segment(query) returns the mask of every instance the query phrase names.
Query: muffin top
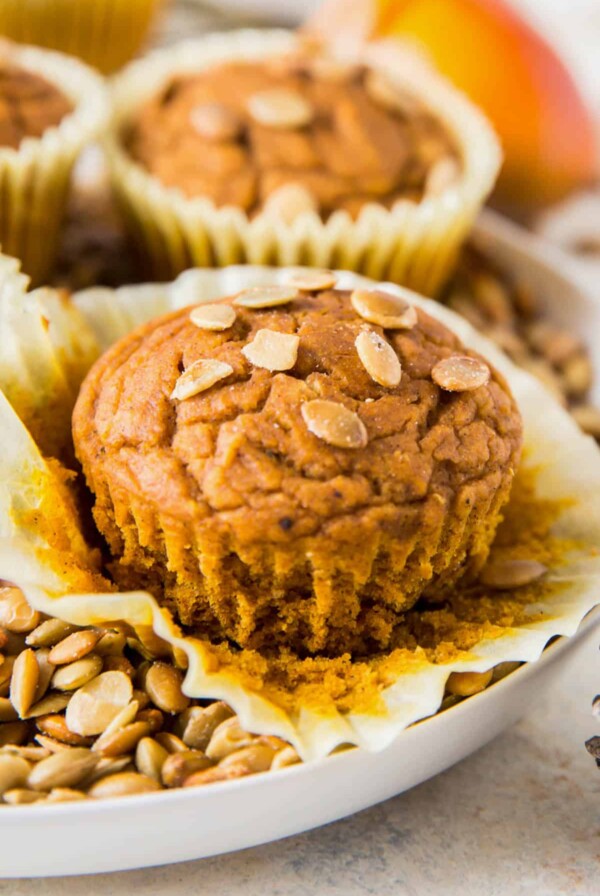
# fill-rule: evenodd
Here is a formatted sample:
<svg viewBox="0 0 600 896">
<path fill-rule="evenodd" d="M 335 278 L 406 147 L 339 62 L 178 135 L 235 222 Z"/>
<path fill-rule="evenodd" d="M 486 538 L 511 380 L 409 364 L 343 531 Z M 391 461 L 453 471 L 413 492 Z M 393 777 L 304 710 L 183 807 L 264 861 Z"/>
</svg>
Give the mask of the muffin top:
<svg viewBox="0 0 600 896">
<path fill-rule="evenodd" d="M 389 208 L 399 199 L 419 200 L 425 195 L 436 195 L 460 175 L 460 163 L 451 137 L 418 99 L 392 84 L 378 71 L 322 58 L 288 57 L 251 62 L 231 61 L 202 71 L 177 75 L 141 107 L 123 136 L 130 155 L 167 186 L 179 188 L 187 197 L 207 196 L 218 206 L 233 205 L 252 215 L 263 209 L 289 222 L 302 211 L 315 211 L 325 218 L 337 209 L 345 209 L 354 217 L 366 202 L 375 202 Z"/>
<path fill-rule="evenodd" d="M 159 507 L 162 514 L 227 531 L 233 544 L 292 543 L 294 539 L 320 535 L 331 520 L 347 520 L 374 507 L 385 508 L 418 502 L 437 492 L 452 496 L 464 484 L 516 465 L 521 441 L 521 418 L 503 378 L 437 320 L 393 295 L 374 291 L 332 289 L 334 278 L 324 273 L 292 280 L 290 286 L 256 287 L 219 302 L 178 311 L 144 325 L 113 346 L 92 369 L 82 387 L 74 416 L 74 444 L 93 491 L 95 478 L 111 481 L 111 487 Z"/>
<path fill-rule="evenodd" d="M 0 60 L 0 146 L 18 149 L 23 139 L 27 137 L 39 138 L 48 128 L 58 125 L 66 115 L 73 111 L 73 105 L 58 88 L 38 74 L 24 69 L 9 62 Z"/>
</svg>

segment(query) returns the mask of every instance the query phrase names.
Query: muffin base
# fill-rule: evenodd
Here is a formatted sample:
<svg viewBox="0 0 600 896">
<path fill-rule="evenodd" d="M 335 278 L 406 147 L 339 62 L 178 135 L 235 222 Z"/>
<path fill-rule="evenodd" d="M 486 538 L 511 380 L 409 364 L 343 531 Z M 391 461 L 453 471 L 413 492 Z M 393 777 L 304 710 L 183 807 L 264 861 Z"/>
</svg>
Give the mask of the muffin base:
<svg viewBox="0 0 600 896">
<path fill-rule="evenodd" d="M 129 492 L 96 480 L 92 484 L 97 497 L 93 515 L 115 559 L 110 566 L 113 579 L 123 589 L 145 588 L 189 630 L 213 641 L 229 640 L 241 646 L 266 652 L 287 648 L 299 656 L 315 653 L 333 656 L 348 652 L 358 657 L 389 647 L 403 614 L 423 594 L 428 600 L 443 601 L 445 592 L 460 579 L 475 577 L 485 562 L 513 482 L 512 468 L 504 475 L 497 471 L 463 486 L 457 494 L 435 492 L 413 505 L 394 508 L 375 508 L 327 523 L 319 535 L 294 541 L 291 545 L 268 544 L 257 546 L 233 545 L 212 523 L 193 525 L 161 515 Z"/>
</svg>

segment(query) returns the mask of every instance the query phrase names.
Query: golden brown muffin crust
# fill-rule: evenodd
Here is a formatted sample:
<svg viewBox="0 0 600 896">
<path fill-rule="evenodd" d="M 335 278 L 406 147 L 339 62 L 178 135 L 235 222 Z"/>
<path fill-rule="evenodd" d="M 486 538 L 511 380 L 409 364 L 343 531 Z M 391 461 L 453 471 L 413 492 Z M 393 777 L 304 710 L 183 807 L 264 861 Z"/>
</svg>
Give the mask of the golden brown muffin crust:
<svg viewBox="0 0 600 896">
<path fill-rule="evenodd" d="M 239 307 L 233 327 L 220 333 L 197 328 L 187 308 L 140 327 L 111 348 L 92 369 L 82 388 L 74 416 L 74 440 L 88 483 L 96 498 L 95 518 L 116 558 L 115 577 L 124 587 L 146 586 L 177 613 L 183 623 L 251 647 L 280 643 L 299 651 L 342 652 L 386 645 L 399 614 L 427 589 L 438 590 L 483 563 L 511 483 L 520 448 L 522 424 L 504 380 L 494 371 L 488 384 L 469 392 L 446 392 L 430 376 L 437 361 L 464 351 L 458 339 L 440 323 L 419 310 L 417 326 L 409 330 L 384 330 L 359 318 L 344 291 L 329 290 L 302 296 L 283 308 L 252 310 Z M 363 448 L 336 448 L 308 431 L 301 405 L 317 398 L 335 401 L 357 413 L 366 428 L 369 443 Z M 402 363 L 402 379 L 397 387 L 385 388 L 374 382 L 358 358 L 354 340 L 365 326 L 386 337 Z M 241 351 L 262 328 L 299 336 L 297 360 L 291 371 L 276 373 L 251 365 Z M 170 397 L 181 372 L 200 359 L 216 359 L 231 366 L 233 373 L 204 392 L 179 402 Z"/>
<path fill-rule="evenodd" d="M 73 111 L 73 105 L 60 90 L 40 75 L 26 70 L 7 62 L 0 61 L 0 147 L 9 147 L 17 150 L 22 140 L 27 137 L 40 137 L 47 129 L 58 125 L 66 115 Z"/>
<path fill-rule="evenodd" d="M 234 205 L 251 214 L 263 208 L 267 199 L 285 185 L 299 186 L 319 213 L 325 217 L 337 209 L 346 209 L 354 216 L 366 202 L 373 201 L 390 208 L 398 198 L 420 199 L 427 186 L 427 178 L 437 160 L 457 159 L 450 137 L 414 97 L 400 95 L 394 108 L 373 89 L 373 73 L 357 66 L 333 73 L 313 61 L 275 59 L 270 62 L 228 62 L 205 71 L 176 76 L 140 109 L 125 138 L 130 154 L 168 187 L 178 187 L 187 197 L 208 196 L 217 206 Z M 281 101 L 282 116 L 291 116 L 289 125 L 266 123 L 260 119 L 264 112 L 264 91 L 286 91 Z M 274 99 L 267 94 L 267 106 Z"/>
</svg>

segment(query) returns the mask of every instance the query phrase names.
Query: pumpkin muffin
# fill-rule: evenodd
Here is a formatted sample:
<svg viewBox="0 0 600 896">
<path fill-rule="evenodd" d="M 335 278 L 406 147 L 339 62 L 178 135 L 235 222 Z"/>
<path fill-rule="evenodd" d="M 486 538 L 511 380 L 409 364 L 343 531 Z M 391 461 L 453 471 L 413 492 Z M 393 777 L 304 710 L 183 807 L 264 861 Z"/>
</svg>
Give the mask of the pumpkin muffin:
<svg viewBox="0 0 600 896">
<path fill-rule="evenodd" d="M 459 577 L 476 573 L 484 563 L 512 483 L 521 445 L 521 418 L 504 379 L 439 322 L 398 296 L 378 291 L 341 291 L 330 272 L 298 272 L 288 285 L 250 288 L 232 297 L 171 313 L 135 330 L 110 348 L 91 370 L 82 386 L 72 422 L 76 452 L 95 500 L 94 517 L 109 546 L 115 579 L 122 588 L 146 588 L 186 626 L 206 636 L 261 650 L 285 647 L 299 654 L 361 654 L 387 646 L 402 613 L 424 595 L 438 600 Z"/>
<path fill-rule="evenodd" d="M 54 259 L 68 193 L 71 170 L 82 148 L 95 137 L 106 119 L 106 99 L 100 78 L 80 62 L 36 47 L 22 46 L 0 39 L 0 205 L 0 243 L 4 251 L 20 259 L 26 272 L 35 283 L 40 283 L 49 275 Z"/>
<path fill-rule="evenodd" d="M 39 74 L 25 70 L 7 60 L 0 59 L 0 146 L 18 149 L 23 139 L 28 137 L 39 138 L 48 128 L 57 126 L 73 109 L 72 103 L 61 90 Z"/>
<path fill-rule="evenodd" d="M 390 279 L 425 291 L 435 290 L 449 273 L 455 253 L 494 181 L 501 155 L 489 125 L 469 101 L 425 65 L 402 65 L 384 69 L 365 57 L 341 62 L 283 32 L 245 32 L 212 36 L 160 51 L 131 65 L 115 82 L 115 118 L 107 139 L 108 156 L 127 223 L 147 255 L 157 277 L 170 276 L 188 267 L 240 262 L 336 266 Z"/>
<path fill-rule="evenodd" d="M 346 209 L 354 219 L 366 203 L 375 202 L 390 209 L 400 198 L 419 202 L 425 194 L 436 195 L 460 177 L 461 164 L 453 138 L 418 98 L 394 89 L 383 76 L 365 67 L 318 59 L 282 57 L 264 61 L 230 61 L 202 71 L 177 75 L 143 105 L 125 133 L 125 144 L 131 156 L 167 186 L 177 188 L 188 198 L 207 196 L 216 206 L 233 205 L 252 217 L 264 209 L 290 223 L 303 211 L 313 211 L 326 220 L 335 210 Z"/>
</svg>

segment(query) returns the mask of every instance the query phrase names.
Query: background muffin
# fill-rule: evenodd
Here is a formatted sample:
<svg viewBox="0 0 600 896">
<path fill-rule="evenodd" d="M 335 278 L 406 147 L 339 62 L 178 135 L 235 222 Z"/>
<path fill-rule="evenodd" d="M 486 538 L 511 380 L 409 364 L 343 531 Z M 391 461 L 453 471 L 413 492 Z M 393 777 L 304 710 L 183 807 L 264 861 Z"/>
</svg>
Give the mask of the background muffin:
<svg viewBox="0 0 600 896">
<path fill-rule="evenodd" d="M 5 251 L 21 259 L 25 270 L 35 283 L 42 282 L 51 269 L 64 212 L 72 167 L 81 149 L 98 134 L 107 117 L 106 99 L 101 79 L 82 63 L 56 53 L 0 41 L 0 216 L 0 243 Z"/>
<path fill-rule="evenodd" d="M 508 497 L 521 443 L 520 417 L 503 379 L 463 346 L 443 325 L 388 294 L 330 290 L 334 279 L 324 272 L 289 287 L 250 289 L 227 301 L 177 312 L 144 325 L 113 346 L 92 369 L 82 387 L 74 416 L 74 444 L 96 502 L 94 516 L 110 547 L 116 581 L 124 588 L 147 587 L 185 623 L 216 639 L 227 637 L 244 646 L 263 648 L 283 645 L 299 652 L 361 652 L 388 645 L 398 615 L 425 593 L 438 595 L 462 574 L 478 570 L 486 559 L 502 506 Z"/>
<path fill-rule="evenodd" d="M 391 89 L 383 78 L 361 66 L 305 57 L 270 60 L 226 62 L 209 69 L 175 76 L 137 112 L 124 139 L 129 153 L 166 186 L 178 188 L 187 198 L 206 196 L 218 207 L 232 204 L 252 217 L 264 210 L 290 223 L 303 211 L 316 212 L 324 221 L 337 210 L 347 210 L 353 219 L 369 201 L 391 208 L 401 198 L 419 202 L 426 196 L 436 195 L 461 175 L 461 163 L 451 135 L 417 98 Z"/>
<path fill-rule="evenodd" d="M 104 72 L 109 73 L 119 68 L 132 58 L 142 46 L 158 10 L 163 4 L 163 0 L 3 0 L 0 4 L 0 33 L 14 40 L 57 50 L 77 56 Z"/>
<path fill-rule="evenodd" d="M 342 267 L 414 286 L 426 292 L 435 291 L 450 271 L 455 254 L 493 183 L 500 160 L 497 142 L 480 112 L 426 66 L 413 60 L 385 73 L 363 59 L 345 63 L 310 52 L 288 33 L 242 31 L 208 37 L 157 52 L 129 67 L 115 82 L 115 120 L 106 145 L 117 191 L 129 227 L 149 259 L 154 275 L 166 278 L 190 266 L 248 262 L 284 265 L 295 263 Z"/>
</svg>

